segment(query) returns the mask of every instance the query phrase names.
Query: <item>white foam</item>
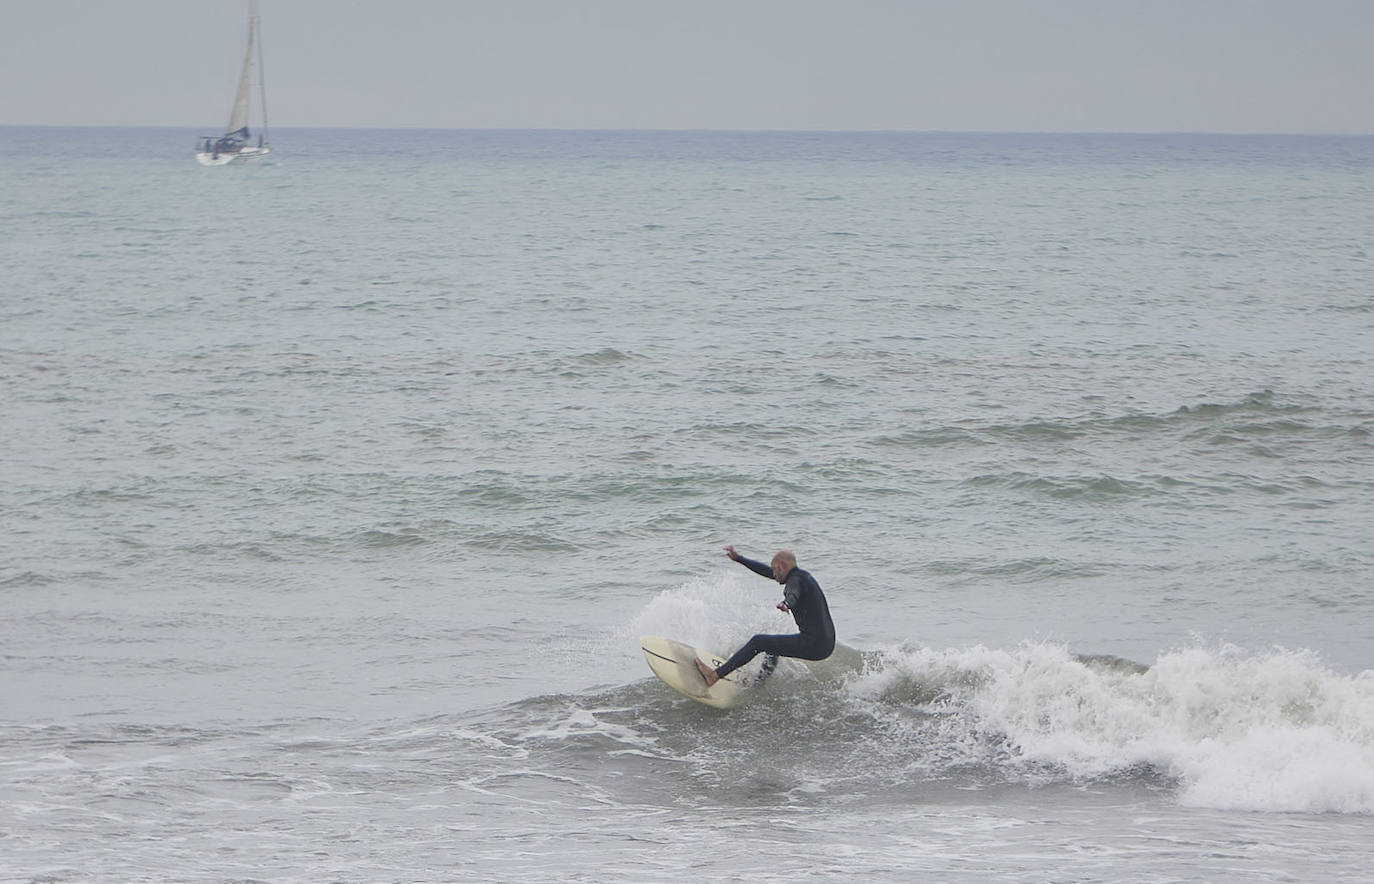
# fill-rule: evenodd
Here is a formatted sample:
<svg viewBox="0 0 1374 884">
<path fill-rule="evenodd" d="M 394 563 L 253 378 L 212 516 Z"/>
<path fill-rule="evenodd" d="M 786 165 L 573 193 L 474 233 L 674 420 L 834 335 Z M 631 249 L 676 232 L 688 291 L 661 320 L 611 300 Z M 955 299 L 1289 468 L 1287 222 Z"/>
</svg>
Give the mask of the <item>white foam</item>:
<svg viewBox="0 0 1374 884">
<path fill-rule="evenodd" d="M 902 696 L 963 715 L 970 727 L 1004 736 L 1018 760 L 1056 766 L 1079 778 L 1096 778 L 1146 763 L 1178 779 L 1180 801 L 1192 806 L 1269 811 L 1374 813 L 1374 672 L 1353 676 L 1334 673 L 1310 653 L 1280 649 L 1254 654 L 1233 647 L 1184 649 L 1165 654 L 1146 670 L 1084 662 L 1059 646 L 1028 644 L 1010 651 L 984 648 L 890 651 L 850 688 L 860 697 Z"/>
</svg>

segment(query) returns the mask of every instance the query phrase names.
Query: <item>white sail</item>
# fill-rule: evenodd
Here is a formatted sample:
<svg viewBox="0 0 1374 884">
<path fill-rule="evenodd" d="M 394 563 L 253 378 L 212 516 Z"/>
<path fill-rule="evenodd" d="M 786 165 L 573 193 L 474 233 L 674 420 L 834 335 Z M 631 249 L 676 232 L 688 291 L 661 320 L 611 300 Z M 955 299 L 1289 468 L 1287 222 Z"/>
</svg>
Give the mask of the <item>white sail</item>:
<svg viewBox="0 0 1374 884">
<path fill-rule="evenodd" d="M 256 25 L 256 15 L 250 14 L 248 42 L 235 100 L 226 133 L 244 135 L 248 124 L 248 108 L 251 91 L 252 70 Z"/>
</svg>

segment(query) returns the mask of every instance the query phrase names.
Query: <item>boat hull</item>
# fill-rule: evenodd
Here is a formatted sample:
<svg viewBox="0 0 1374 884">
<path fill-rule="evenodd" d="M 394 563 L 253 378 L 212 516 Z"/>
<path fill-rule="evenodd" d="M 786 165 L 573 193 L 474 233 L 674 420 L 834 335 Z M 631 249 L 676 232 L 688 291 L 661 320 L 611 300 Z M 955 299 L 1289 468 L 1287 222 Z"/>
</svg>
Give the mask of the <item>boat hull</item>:
<svg viewBox="0 0 1374 884">
<path fill-rule="evenodd" d="M 198 163 L 204 166 L 219 166 L 237 162 L 244 163 L 264 160 L 271 152 L 269 147 L 246 147 L 238 151 L 226 151 L 216 152 L 198 151 L 195 156 Z"/>
</svg>

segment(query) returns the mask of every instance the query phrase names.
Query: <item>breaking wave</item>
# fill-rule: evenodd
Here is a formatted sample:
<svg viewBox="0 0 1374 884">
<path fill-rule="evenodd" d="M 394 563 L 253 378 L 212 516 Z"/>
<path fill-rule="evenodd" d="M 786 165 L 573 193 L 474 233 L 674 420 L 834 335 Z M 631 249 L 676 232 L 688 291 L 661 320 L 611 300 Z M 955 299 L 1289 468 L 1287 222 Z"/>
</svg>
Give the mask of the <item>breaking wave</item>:
<svg viewBox="0 0 1374 884">
<path fill-rule="evenodd" d="M 1182 805 L 1246 811 L 1374 814 L 1374 671 L 1342 675 L 1310 652 L 1277 648 L 1254 652 L 1231 645 L 1169 649 L 1147 664 L 1111 656 L 1077 654 L 1062 645 L 1028 642 L 1013 648 L 969 647 L 941 649 L 907 646 L 861 651 L 841 647 L 832 659 L 813 666 L 787 660 L 749 702 L 723 715 L 679 697 L 649 677 L 595 699 L 602 705 L 640 707 L 632 718 L 653 741 L 687 726 L 696 739 L 675 735 L 672 756 L 691 758 L 724 782 L 749 781 L 761 772 L 784 789 L 857 798 L 893 797 L 942 784 L 964 789 L 1001 785 L 1110 784 L 1171 792 Z M 754 631 L 786 629 L 731 587 L 700 583 L 661 593 L 613 639 L 634 646 L 634 633 L 665 634 L 727 652 Z"/>
</svg>

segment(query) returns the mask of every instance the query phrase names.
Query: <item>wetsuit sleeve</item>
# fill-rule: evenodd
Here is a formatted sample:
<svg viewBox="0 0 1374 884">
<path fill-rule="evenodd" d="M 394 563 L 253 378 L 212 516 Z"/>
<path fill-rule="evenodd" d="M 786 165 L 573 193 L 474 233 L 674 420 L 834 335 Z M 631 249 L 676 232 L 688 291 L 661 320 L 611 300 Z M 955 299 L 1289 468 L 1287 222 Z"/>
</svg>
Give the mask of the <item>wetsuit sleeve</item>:
<svg viewBox="0 0 1374 884">
<path fill-rule="evenodd" d="M 749 559 L 740 555 L 736 561 L 758 574 L 769 578 L 773 578 L 773 574 L 771 566 L 764 563 Z"/>
<path fill-rule="evenodd" d="M 795 612 L 798 608 L 798 604 L 802 593 L 802 576 L 799 569 L 794 568 L 792 572 L 787 579 L 784 590 L 784 601 L 789 609 Z"/>
</svg>

